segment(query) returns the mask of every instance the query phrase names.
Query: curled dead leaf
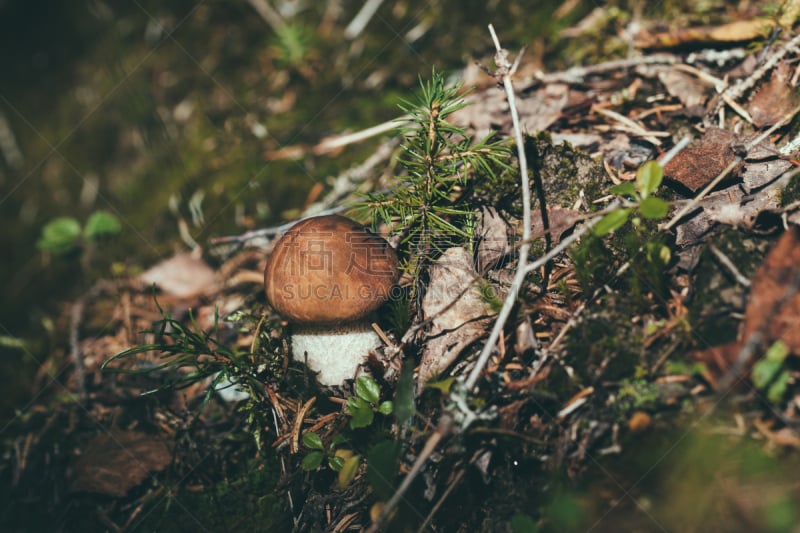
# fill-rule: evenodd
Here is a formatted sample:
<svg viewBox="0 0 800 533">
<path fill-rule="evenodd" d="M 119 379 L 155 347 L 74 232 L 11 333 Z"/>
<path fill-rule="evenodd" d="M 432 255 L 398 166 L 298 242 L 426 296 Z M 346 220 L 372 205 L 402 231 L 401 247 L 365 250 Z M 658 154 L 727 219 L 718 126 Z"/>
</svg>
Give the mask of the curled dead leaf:
<svg viewBox="0 0 800 533">
<path fill-rule="evenodd" d="M 578 211 L 568 208 L 557 206 L 547 208 L 548 227 L 549 227 L 553 242 L 560 242 L 564 233 L 570 230 L 581 220 L 582 214 Z M 541 211 L 537 209 L 532 212 L 532 233 L 534 237 L 538 237 L 544 233 L 545 227 Z"/>
<path fill-rule="evenodd" d="M 790 82 L 793 68 L 787 63 L 782 63 L 777 66 L 769 80 L 761 86 L 753 95 L 748 106 L 748 110 L 753 120 L 754 125 L 761 128 L 775 124 L 792 111 L 800 102 L 800 95 Z"/>
<path fill-rule="evenodd" d="M 141 274 L 138 279 L 147 285 L 155 284 L 157 288 L 168 294 L 184 299 L 195 297 L 213 290 L 218 281 L 216 274 L 202 259 L 190 253 L 179 252 L 171 257 L 160 262 Z"/>
<path fill-rule="evenodd" d="M 477 239 L 476 256 L 478 271 L 483 272 L 495 268 L 511 250 L 508 239 L 508 225 L 494 208 L 485 206 L 481 210 L 475 232 Z"/>
<path fill-rule="evenodd" d="M 429 285 L 422 304 L 425 319 L 432 321 L 427 335 L 419 371 L 419 382 L 424 383 L 432 377 L 442 372 L 455 361 L 459 354 L 468 346 L 486 334 L 486 326 L 490 322 L 492 313 L 487 303 L 481 295 L 471 254 L 462 247 L 449 248 L 431 268 Z"/>
</svg>

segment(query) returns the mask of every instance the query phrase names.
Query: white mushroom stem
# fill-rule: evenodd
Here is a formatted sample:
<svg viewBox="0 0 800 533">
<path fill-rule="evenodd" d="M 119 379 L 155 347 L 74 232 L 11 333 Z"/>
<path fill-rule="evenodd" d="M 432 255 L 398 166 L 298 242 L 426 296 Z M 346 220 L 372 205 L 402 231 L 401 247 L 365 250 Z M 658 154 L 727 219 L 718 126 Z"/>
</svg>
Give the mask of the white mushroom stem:
<svg viewBox="0 0 800 533">
<path fill-rule="evenodd" d="M 368 320 L 352 323 L 329 325 L 304 325 L 294 326 L 291 338 L 293 358 L 298 361 L 305 362 L 312 371 L 317 372 L 317 380 L 322 385 L 330 386 L 343 384 L 345 380 L 354 378 L 359 365 L 366 361 L 370 351 L 381 347 L 381 341 Z"/>
</svg>

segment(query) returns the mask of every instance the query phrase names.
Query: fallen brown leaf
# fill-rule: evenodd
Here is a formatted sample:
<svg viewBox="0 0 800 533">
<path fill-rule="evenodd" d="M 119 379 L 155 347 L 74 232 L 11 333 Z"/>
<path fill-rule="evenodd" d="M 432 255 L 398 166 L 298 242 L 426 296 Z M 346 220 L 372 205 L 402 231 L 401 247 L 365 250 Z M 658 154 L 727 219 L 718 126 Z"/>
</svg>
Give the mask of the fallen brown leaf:
<svg viewBox="0 0 800 533">
<path fill-rule="evenodd" d="M 773 20 L 762 18 L 757 19 L 737 21 L 717 26 L 703 26 L 660 32 L 651 33 L 644 30 L 635 36 L 635 45 L 640 48 L 672 48 L 692 44 L 704 44 L 742 42 L 766 36 L 775 25 Z"/>
<path fill-rule="evenodd" d="M 582 214 L 578 211 L 568 208 L 557 206 L 547 208 L 547 215 L 550 232 L 554 243 L 560 242 L 561 239 L 565 232 L 573 228 L 577 222 L 581 220 Z M 537 209 L 532 212 L 532 233 L 534 237 L 540 236 L 545 230 L 544 223 L 542 217 L 541 210 Z"/>
<path fill-rule="evenodd" d="M 511 250 L 508 238 L 508 225 L 494 208 L 483 206 L 478 219 L 475 234 L 478 240 L 476 250 L 477 266 L 480 273 L 496 267 Z"/>
<path fill-rule="evenodd" d="M 218 281 L 214 271 L 201 259 L 189 253 L 179 252 L 173 256 L 158 263 L 140 275 L 139 279 L 147 285 L 154 285 L 164 292 L 180 298 L 188 299 L 213 290 Z"/>
<path fill-rule="evenodd" d="M 684 186 L 694 193 L 708 184 L 724 169 L 735 160 L 736 154 L 733 148 L 733 144 L 736 139 L 733 133 L 714 127 L 708 127 L 701 138 L 694 141 L 685 149 L 677 154 L 664 168 L 664 176 Z M 730 174 L 736 176 L 736 170 Z"/>
<path fill-rule="evenodd" d="M 795 355 L 800 353 L 800 293 L 795 285 L 800 274 L 800 229 L 792 225 L 781 237 L 768 254 L 753 278 L 750 290 L 750 297 L 745 314 L 742 336 L 744 342 L 757 331 L 763 330 L 768 343 L 781 339 Z M 789 292 L 793 287 L 794 293 Z"/>
<path fill-rule="evenodd" d="M 443 371 L 454 362 L 463 349 L 486 334 L 486 326 L 490 320 L 491 310 L 482 297 L 476 284 L 477 273 L 474 267 L 471 254 L 462 247 L 449 248 L 431 268 L 430 281 L 422 305 L 425 318 L 431 320 L 431 326 L 427 336 L 419 371 L 419 382 L 423 383 Z"/>
<path fill-rule="evenodd" d="M 754 125 L 760 128 L 773 125 L 779 121 L 800 103 L 800 95 L 790 82 L 793 70 L 788 63 L 781 63 L 776 67 L 768 81 L 759 87 L 750 100 L 748 110 L 753 120 Z"/>
<path fill-rule="evenodd" d="M 150 473 L 162 470 L 171 462 L 171 453 L 166 444 L 151 435 L 139 432 L 113 429 L 108 432 L 96 435 L 81 451 L 81 455 L 74 464 L 72 482 L 69 489 L 74 492 L 91 492 L 105 494 L 116 497 L 124 497 L 130 489 L 142 483 Z"/>
<path fill-rule="evenodd" d="M 668 93 L 679 100 L 685 107 L 692 107 L 704 104 L 707 99 L 707 86 L 697 78 L 674 68 L 662 68 L 658 70 L 658 78 L 665 87 Z"/>
</svg>

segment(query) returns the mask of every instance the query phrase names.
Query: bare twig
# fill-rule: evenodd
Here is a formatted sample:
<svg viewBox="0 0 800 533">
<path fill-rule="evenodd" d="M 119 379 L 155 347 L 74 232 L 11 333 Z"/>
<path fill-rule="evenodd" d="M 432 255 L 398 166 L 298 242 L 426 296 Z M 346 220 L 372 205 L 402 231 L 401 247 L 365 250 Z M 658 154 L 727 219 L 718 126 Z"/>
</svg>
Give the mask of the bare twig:
<svg viewBox="0 0 800 533">
<path fill-rule="evenodd" d="M 586 232 L 597 224 L 603 217 L 603 215 L 599 215 L 589 220 L 589 222 L 583 225 L 562 241 L 545 255 L 533 262 L 525 265 L 524 274 L 530 273 L 546 264 L 560 254 L 569 246 L 581 238 Z M 615 202 L 602 212 L 606 213 L 619 207 L 619 202 Z"/>
<path fill-rule="evenodd" d="M 422 533 L 428 529 L 430 522 L 448 497 L 459 484 L 463 478 L 465 471 L 464 469 L 460 469 L 453 478 L 439 499 L 433 507 L 417 530 L 418 533 Z"/>
<path fill-rule="evenodd" d="M 258 13 L 273 30 L 277 32 L 286 29 L 286 23 L 281 16 L 270 4 L 267 0 L 247 0 L 248 2 Z"/>
<path fill-rule="evenodd" d="M 418 476 L 427 460 L 435 450 L 439 443 L 450 431 L 452 421 L 446 415 L 441 418 L 438 426 L 434 432 L 429 437 L 411 468 L 401 484 L 396 490 L 392 497 L 383 507 L 380 514 L 367 531 L 367 533 L 377 533 L 390 515 L 400 502 L 413 481 Z"/>
<path fill-rule="evenodd" d="M 282 147 L 276 150 L 268 151 L 265 156 L 268 161 L 285 160 L 298 160 L 311 155 L 322 155 L 346 146 L 367 140 L 378 135 L 395 130 L 408 124 L 409 116 L 405 115 L 353 133 L 331 135 L 323 139 L 314 146 L 296 145 Z"/>
<path fill-rule="evenodd" d="M 515 140 L 518 146 L 523 206 L 523 230 L 522 243 L 519 249 L 519 260 L 514 280 L 488 340 L 472 372 L 465 385 L 467 391 L 473 387 L 489 357 L 509 315 L 526 274 L 525 266 L 530 248 L 531 226 L 530 186 L 523 140 L 511 77 L 516 70 L 508 60 L 508 51 L 501 47 L 493 26 L 489 24 L 489 30 L 497 50 L 495 61 L 498 68 L 498 73 L 502 78 L 509 102 L 515 133 Z M 391 498 L 382 509 L 378 517 L 370 526 L 367 533 L 375 533 L 379 530 L 402 499 L 406 492 L 442 439 L 452 431 L 453 419 L 446 414 L 441 417 L 436 430 L 428 439 L 408 473 Z M 518 61 L 513 65 L 518 66 Z"/>
<path fill-rule="evenodd" d="M 682 138 L 679 142 L 668 151 L 658 160 L 659 164 L 663 167 L 667 165 L 678 153 L 688 146 L 691 141 L 691 137 L 687 135 Z"/>
<path fill-rule="evenodd" d="M 712 243 L 709 247 L 710 250 L 719 261 L 724 266 L 740 285 L 749 289 L 751 283 L 749 279 L 742 274 L 728 256 L 723 253 L 719 248 Z"/>
<path fill-rule="evenodd" d="M 320 155 L 348 145 L 363 141 L 369 138 L 394 130 L 405 125 L 410 118 L 407 114 L 369 128 L 354 133 L 334 136 L 324 139 L 312 148 L 312 152 L 316 155 Z"/>
<path fill-rule="evenodd" d="M 344 34 L 346 38 L 352 40 L 359 36 L 377 11 L 384 0 L 367 0 L 357 14 L 346 28 Z"/>
<path fill-rule="evenodd" d="M 246 232 L 238 235 L 219 237 L 211 240 L 212 245 L 230 244 L 233 243 L 242 244 L 252 240 L 261 239 L 266 239 L 283 234 L 296 224 L 309 217 L 304 217 L 276 226 Z M 347 206 L 338 206 L 330 209 L 317 212 L 314 216 L 318 216 L 339 213 L 347 209 Z"/>
<path fill-rule="evenodd" d="M 81 401 L 85 402 L 87 398 L 86 383 L 86 374 L 80 342 L 80 336 L 79 334 L 84 311 L 85 300 L 83 296 L 72 304 L 70 316 L 70 330 L 69 335 L 70 351 L 70 355 L 74 365 L 74 374 L 76 381 L 76 385 Z"/>
<path fill-rule="evenodd" d="M 657 132 L 649 131 L 633 120 L 612 110 L 604 109 L 600 107 L 594 107 L 593 111 L 612 119 L 627 127 L 626 129 L 633 134 L 638 136 L 656 146 L 661 146 L 661 141 L 657 139 L 658 136 L 665 137 L 669 136 L 669 132 Z"/>
<path fill-rule="evenodd" d="M 551 83 L 579 83 L 584 81 L 587 76 L 595 74 L 600 74 L 612 71 L 633 68 L 642 65 L 675 64 L 681 61 L 680 57 L 670 54 L 655 54 L 651 55 L 621 60 L 617 60 L 584 67 L 573 67 L 565 71 L 549 73 L 537 73 L 536 78 L 539 81 L 546 84 Z"/>
<path fill-rule="evenodd" d="M 514 73 L 512 66 L 508 59 L 508 51 L 501 47 L 493 26 L 489 24 L 489 30 L 497 50 L 495 61 L 502 79 L 509 105 L 514 128 L 515 140 L 517 146 L 520 170 L 521 192 L 523 207 L 523 231 L 516 274 L 488 339 L 476 362 L 475 366 L 465 382 L 468 391 L 473 388 L 488 360 L 502 331 L 514 305 L 527 272 L 526 268 L 528 256 L 530 250 L 531 220 L 530 177 L 529 177 L 523 137 L 511 77 Z"/>
</svg>

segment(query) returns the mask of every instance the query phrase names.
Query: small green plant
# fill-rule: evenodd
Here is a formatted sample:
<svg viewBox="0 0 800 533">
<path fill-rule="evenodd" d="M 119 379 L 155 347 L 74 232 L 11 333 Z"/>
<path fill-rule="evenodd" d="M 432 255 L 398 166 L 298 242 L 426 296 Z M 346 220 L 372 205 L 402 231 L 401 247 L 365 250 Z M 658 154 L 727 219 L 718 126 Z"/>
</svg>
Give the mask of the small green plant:
<svg viewBox="0 0 800 533">
<path fill-rule="evenodd" d="M 351 417 L 349 424 L 351 429 L 363 428 L 371 425 L 374 420 L 375 413 L 379 413 L 383 415 L 388 415 L 392 413 L 393 407 L 393 402 L 389 400 L 380 403 L 380 387 L 374 379 L 369 376 L 359 376 L 356 380 L 356 392 L 355 396 L 349 398 L 346 405 L 346 411 Z"/>
<path fill-rule="evenodd" d="M 606 284 L 624 270 L 631 274 L 618 279 L 624 286 L 632 301 L 647 306 L 651 295 L 663 296 L 665 292 L 664 271 L 672 256 L 663 235 L 659 233 L 655 221 L 664 218 L 669 210 L 669 203 L 653 195 L 661 184 L 663 173 L 660 165 L 654 161 L 647 161 L 637 171 L 635 182 L 622 183 L 613 187 L 609 190 L 620 197 L 620 206 L 605 214 L 592 229 L 592 233 L 570 252 L 576 267 L 576 274 L 584 291 L 591 291 L 595 282 Z M 620 271 L 620 261 L 624 259 L 627 266 Z"/>
<path fill-rule="evenodd" d="M 208 332 L 201 330 L 190 313 L 190 326 L 172 318 L 155 300 L 157 308 L 162 317 L 152 330 L 145 331 L 155 336 L 155 342 L 135 346 L 114 355 L 102 364 L 102 370 L 122 374 L 150 374 L 163 372 L 162 384 L 142 394 L 149 394 L 168 389 L 181 389 L 213 377 L 200 406 L 201 411 L 216 391 L 226 386 L 239 386 L 252 397 L 262 397 L 266 394 L 260 381 L 256 378 L 254 369 L 257 365 L 251 354 L 230 348 L 220 342 L 218 311 L 215 307 L 213 330 Z M 154 364 L 134 364 L 120 367 L 110 366 L 113 362 L 134 360 L 138 355 L 156 351 L 163 362 Z"/>
<path fill-rule="evenodd" d="M 277 40 L 275 46 L 277 50 L 278 61 L 283 65 L 295 68 L 301 68 L 307 60 L 311 49 L 314 43 L 314 32 L 304 25 L 293 22 L 276 28 L 276 36 Z"/>
<path fill-rule="evenodd" d="M 772 344 L 768 349 L 764 358 L 758 361 L 753 367 L 751 374 L 751 378 L 754 385 L 757 389 L 766 393 L 768 400 L 772 403 L 777 403 L 781 401 L 787 389 L 790 379 L 790 373 L 785 367 L 784 362 L 790 351 L 787 345 L 783 342 L 779 340 Z"/>
<path fill-rule="evenodd" d="M 407 251 L 401 266 L 417 280 L 422 270 L 445 249 L 455 245 L 472 245 L 473 209 L 467 197 L 469 178 L 480 174 L 480 180 L 494 181 L 501 171 L 507 169 L 510 151 L 504 141 L 495 141 L 491 136 L 476 142 L 461 128 L 447 121 L 449 116 L 467 105 L 461 85 L 447 86 L 443 75 L 434 71 L 429 82 L 420 81 L 421 88 L 415 101 L 403 100 L 399 107 L 411 118 L 399 129 L 405 140 L 400 161 L 402 172 L 396 179 L 396 184 L 388 192 L 367 194 L 364 200 L 356 206 L 356 211 L 365 214 L 375 224 L 382 222 L 391 226 L 395 234 L 400 236 L 400 245 Z M 416 282 L 412 290 L 412 298 L 416 288 Z"/>
<path fill-rule="evenodd" d="M 48 252 L 57 255 L 65 255 L 79 248 L 83 242 L 88 243 L 94 243 L 103 239 L 116 236 L 121 232 L 121 225 L 117 217 L 105 211 L 96 211 L 90 215 L 83 228 L 78 220 L 72 217 L 60 217 L 52 220 L 43 227 L 41 235 L 37 243 L 37 248 L 44 252 Z"/>
<path fill-rule="evenodd" d="M 356 454 L 352 449 L 342 445 L 351 442 L 351 436 L 356 434 L 336 433 L 332 438 L 330 444 L 326 447 L 318 433 L 308 432 L 302 436 L 303 444 L 309 451 L 301 462 L 301 468 L 306 471 L 317 470 L 324 462 L 332 470 L 338 473 L 338 483 L 341 488 L 347 487 L 355 476 L 362 459 L 360 454 Z M 380 402 L 381 390 L 377 382 L 370 376 L 361 376 L 356 379 L 354 396 L 349 397 L 344 410 L 350 417 L 349 430 L 369 428 L 371 438 L 376 436 L 372 428 L 376 413 L 387 416 L 394 412 L 394 402 L 389 400 Z M 368 476 L 372 482 L 376 472 L 393 478 L 397 471 L 400 449 L 395 440 L 384 440 L 370 448 L 368 456 Z M 408 403 L 406 391 L 398 392 L 397 399 L 404 405 Z M 407 418 L 410 414 L 407 407 L 401 414 Z M 358 439 L 366 441 L 371 439 Z"/>
<path fill-rule="evenodd" d="M 669 203 L 664 200 L 652 195 L 661 184 L 663 177 L 663 171 L 660 165 L 655 161 L 647 161 L 637 169 L 635 182 L 627 182 L 616 185 L 610 189 L 611 193 L 626 199 L 625 205 L 608 213 L 594 226 L 593 231 L 596 236 L 604 236 L 620 228 L 630 219 L 631 215 L 639 214 L 646 219 L 656 220 L 664 218 L 667 214 L 669 209 Z M 637 227 L 641 222 L 639 218 L 634 216 L 632 221 Z"/>
<path fill-rule="evenodd" d="M 347 440 L 342 434 L 338 434 L 333 437 L 327 449 L 324 445 L 321 438 L 317 433 L 311 432 L 307 432 L 303 434 L 302 441 L 305 447 L 311 450 L 303 459 L 300 466 L 306 471 L 316 470 L 327 458 L 327 463 L 330 469 L 339 472 L 347 460 L 353 457 L 352 451 L 338 447 Z"/>
<path fill-rule="evenodd" d="M 361 462 L 361 456 L 348 448 L 338 447 L 348 440 L 341 434 L 335 435 L 332 439 L 330 445 L 326 448 L 318 434 L 311 432 L 307 432 L 302 436 L 303 445 L 311 450 L 303 459 L 300 467 L 307 472 L 317 470 L 327 458 L 327 464 L 330 469 L 338 473 L 337 483 L 342 490 L 347 487 L 354 478 Z"/>
</svg>

